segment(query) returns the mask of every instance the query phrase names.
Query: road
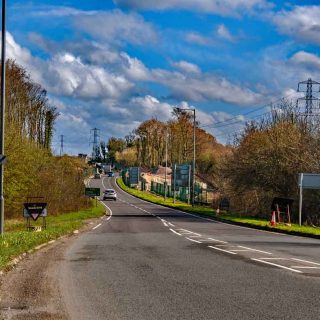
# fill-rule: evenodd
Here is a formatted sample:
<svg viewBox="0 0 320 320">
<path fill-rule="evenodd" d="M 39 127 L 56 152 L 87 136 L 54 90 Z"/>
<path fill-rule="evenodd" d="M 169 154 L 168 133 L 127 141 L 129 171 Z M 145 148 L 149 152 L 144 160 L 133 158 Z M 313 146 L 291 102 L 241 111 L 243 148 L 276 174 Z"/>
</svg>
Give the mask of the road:
<svg viewBox="0 0 320 320">
<path fill-rule="evenodd" d="M 260 231 L 217 222 L 148 203 L 127 194 L 117 187 L 114 178 L 105 177 L 91 181 L 91 186 L 117 189 L 118 200 L 103 202 L 111 209 L 112 214 L 93 227 L 91 231 L 80 236 L 67 250 L 64 258 L 59 265 L 58 281 L 65 306 L 71 319 L 128 319 L 132 320 L 153 319 L 299 319 L 320 319 L 320 240 L 310 239 Z"/>
</svg>

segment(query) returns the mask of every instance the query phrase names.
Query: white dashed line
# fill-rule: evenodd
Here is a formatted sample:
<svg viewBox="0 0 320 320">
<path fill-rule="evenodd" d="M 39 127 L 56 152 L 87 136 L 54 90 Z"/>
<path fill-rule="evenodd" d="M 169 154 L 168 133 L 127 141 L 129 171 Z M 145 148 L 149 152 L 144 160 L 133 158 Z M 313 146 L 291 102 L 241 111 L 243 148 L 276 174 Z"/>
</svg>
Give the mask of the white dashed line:
<svg viewBox="0 0 320 320">
<path fill-rule="evenodd" d="M 316 265 L 320 266 L 320 263 L 317 263 L 305 260 L 296 258 L 292 258 L 292 260 L 303 262 Z"/>
<path fill-rule="evenodd" d="M 251 260 L 266 264 L 278 267 L 279 268 L 285 269 L 293 272 L 300 273 L 303 271 L 297 270 L 292 268 L 277 264 L 263 260 L 259 259 L 251 258 Z"/>
<path fill-rule="evenodd" d="M 276 257 L 273 258 L 269 257 L 263 257 L 258 259 L 265 260 L 290 260 L 288 258 Z"/>
<path fill-rule="evenodd" d="M 180 236 L 183 236 L 181 234 L 174 230 L 170 228 L 169 230 L 176 234 Z"/>
<path fill-rule="evenodd" d="M 215 241 L 221 243 L 227 244 L 228 242 L 223 241 L 212 238 L 206 238 L 209 240 Z"/>
<path fill-rule="evenodd" d="M 236 255 L 237 253 L 231 251 L 225 250 L 217 247 L 211 246 L 207 246 L 210 248 L 221 251 L 231 254 Z"/>
<path fill-rule="evenodd" d="M 168 223 L 169 225 L 173 227 L 175 226 L 175 225 L 169 222 Z"/>
<path fill-rule="evenodd" d="M 197 240 L 186 237 L 187 240 L 197 243 L 202 243 L 202 242 Z"/>
<path fill-rule="evenodd" d="M 248 247 L 242 246 L 237 246 L 240 248 L 247 249 L 248 250 L 262 253 L 272 255 L 272 253 L 260 250 L 254 249 Z"/>
</svg>

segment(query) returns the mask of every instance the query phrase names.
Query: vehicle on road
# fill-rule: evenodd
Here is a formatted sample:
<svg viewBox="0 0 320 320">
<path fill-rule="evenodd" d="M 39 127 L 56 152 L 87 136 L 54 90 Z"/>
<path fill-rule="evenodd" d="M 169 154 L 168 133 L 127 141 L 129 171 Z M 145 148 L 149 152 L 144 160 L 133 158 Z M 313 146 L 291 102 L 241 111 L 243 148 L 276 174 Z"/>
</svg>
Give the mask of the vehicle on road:
<svg viewBox="0 0 320 320">
<path fill-rule="evenodd" d="M 100 179 L 100 173 L 96 173 L 94 176 L 94 179 Z"/>
<path fill-rule="evenodd" d="M 108 177 L 114 177 L 114 173 L 111 171 L 110 170 L 107 174 Z"/>
<path fill-rule="evenodd" d="M 117 195 L 114 189 L 106 189 L 103 194 L 103 200 L 107 200 L 110 199 L 116 201 L 117 199 Z"/>
</svg>

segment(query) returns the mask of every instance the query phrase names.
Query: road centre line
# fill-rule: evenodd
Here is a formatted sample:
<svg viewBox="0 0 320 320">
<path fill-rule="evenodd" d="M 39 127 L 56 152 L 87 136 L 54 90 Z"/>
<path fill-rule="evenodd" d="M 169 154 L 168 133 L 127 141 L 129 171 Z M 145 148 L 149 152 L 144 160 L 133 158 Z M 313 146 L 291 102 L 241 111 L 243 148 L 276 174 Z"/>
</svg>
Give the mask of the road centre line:
<svg viewBox="0 0 320 320">
<path fill-rule="evenodd" d="M 202 242 L 197 240 L 186 237 L 186 239 L 196 243 L 202 243 Z"/>
<path fill-rule="evenodd" d="M 181 236 L 183 235 L 174 230 L 170 228 L 168 229 L 170 230 L 174 233 L 180 236 Z"/>
<path fill-rule="evenodd" d="M 155 203 L 152 203 L 155 206 L 161 207 L 163 209 L 169 209 L 182 213 L 186 215 L 189 215 L 199 219 L 208 221 L 212 223 L 216 223 L 230 226 L 236 228 L 240 228 L 256 232 L 261 232 L 269 234 L 276 234 L 280 236 L 288 236 L 292 237 L 301 238 L 301 236 L 291 235 L 273 231 L 272 232 L 264 230 L 255 229 L 244 226 L 236 225 L 212 219 L 206 218 L 186 212 L 177 209 L 171 208 L 166 207 Z M 144 200 L 136 197 L 121 189 L 115 181 L 117 187 L 128 195 L 136 200 L 138 199 L 143 202 L 149 204 L 150 204 L 150 202 Z"/>
<path fill-rule="evenodd" d="M 258 252 L 266 254 L 272 255 L 272 253 L 260 250 L 254 249 L 248 247 L 242 246 L 238 246 L 239 248 L 248 249 L 249 250 Z"/>
<path fill-rule="evenodd" d="M 296 261 L 308 263 L 320 266 L 320 263 L 317 263 L 306 260 L 295 258 L 291 258 L 291 259 Z"/>
<path fill-rule="evenodd" d="M 213 246 L 207 246 L 210 248 L 221 251 L 225 252 L 230 254 L 237 255 L 237 253 L 230 251 L 226 250 Z"/>
<path fill-rule="evenodd" d="M 97 225 L 93 228 L 91 229 L 94 230 L 101 226 L 102 224 L 101 223 Z"/>
<path fill-rule="evenodd" d="M 266 264 L 278 267 L 284 269 L 298 273 L 302 273 L 302 271 L 298 270 L 292 268 L 277 264 L 267 261 L 266 261 L 259 259 L 251 258 L 251 260 Z"/>
</svg>

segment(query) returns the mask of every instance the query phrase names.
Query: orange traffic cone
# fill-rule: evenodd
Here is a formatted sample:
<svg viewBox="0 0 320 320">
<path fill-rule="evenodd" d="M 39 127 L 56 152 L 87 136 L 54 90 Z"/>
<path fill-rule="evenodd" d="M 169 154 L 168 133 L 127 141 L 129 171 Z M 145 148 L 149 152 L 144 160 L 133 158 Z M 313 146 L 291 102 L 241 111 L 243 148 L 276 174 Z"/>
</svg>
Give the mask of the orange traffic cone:
<svg viewBox="0 0 320 320">
<path fill-rule="evenodd" d="M 270 222 L 272 226 L 276 225 L 276 218 L 275 211 L 273 211 L 272 214 L 271 222 Z"/>
</svg>

